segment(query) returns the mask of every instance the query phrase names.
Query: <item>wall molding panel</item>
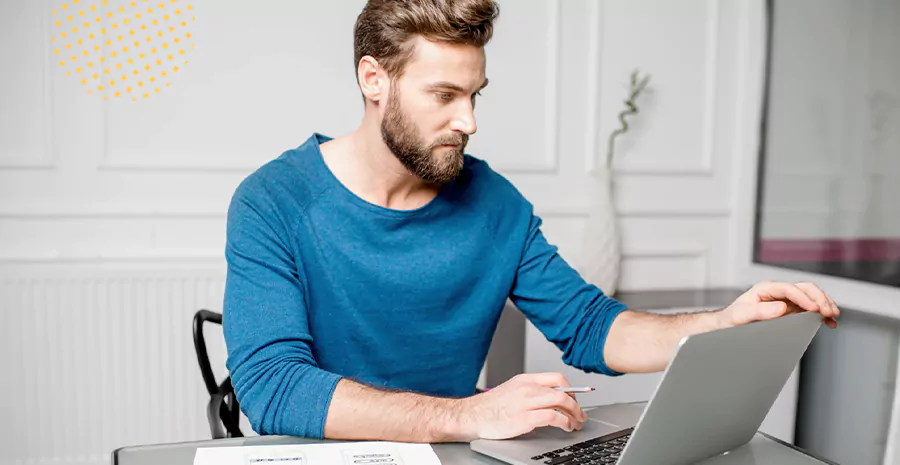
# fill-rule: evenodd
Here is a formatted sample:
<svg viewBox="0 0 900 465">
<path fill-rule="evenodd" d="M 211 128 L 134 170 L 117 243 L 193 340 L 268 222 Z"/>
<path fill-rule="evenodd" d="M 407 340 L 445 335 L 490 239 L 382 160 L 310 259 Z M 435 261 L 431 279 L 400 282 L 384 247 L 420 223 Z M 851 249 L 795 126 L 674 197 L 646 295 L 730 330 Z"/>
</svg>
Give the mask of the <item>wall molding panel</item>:
<svg viewBox="0 0 900 465">
<path fill-rule="evenodd" d="M 28 37 L 29 41 L 36 39 L 40 47 L 36 47 L 42 58 L 31 65 L 39 63 L 38 80 L 40 90 L 39 101 L 36 105 L 32 102 L 17 101 L 13 99 L 5 100 L 4 105 L 9 105 L 17 113 L 11 117 L 21 122 L 21 115 L 34 113 L 32 109 L 37 108 L 40 122 L 40 140 L 33 140 L 33 145 L 24 151 L 20 151 L 4 147 L 2 138 L 0 138 L 0 170 L 22 171 L 43 170 L 51 170 L 55 168 L 56 134 L 54 124 L 54 100 L 52 90 L 53 77 L 50 71 L 50 60 L 49 53 L 42 53 L 50 50 L 48 19 L 46 13 L 48 0 L 41 0 L 19 7 L 37 10 L 35 16 L 13 28 L 14 19 L 9 17 L 8 29 L 17 30 L 23 24 L 34 25 L 40 37 Z M 14 52 L 33 51 L 31 47 L 20 47 Z M 14 130 L 11 126 L 6 130 Z M 22 89 L 11 89 L 18 91 Z"/>
<path fill-rule="evenodd" d="M 703 0 L 703 14 L 705 18 L 703 72 L 705 84 L 702 91 L 702 124 L 690 124 L 691 130 L 699 130 L 700 150 L 686 159 L 681 158 L 674 163 L 669 160 L 670 152 L 657 155 L 658 159 L 632 162 L 627 155 L 622 156 L 625 134 L 617 139 L 617 158 L 622 158 L 615 170 L 621 174 L 656 176 L 695 177 L 710 177 L 716 175 L 714 168 L 714 149 L 716 133 L 716 104 L 719 61 L 718 56 L 721 22 L 718 0 Z M 618 128 L 618 120 L 613 118 L 624 107 L 621 102 L 626 97 L 627 81 L 609 76 L 601 77 L 608 38 L 600 31 L 607 17 L 604 7 L 607 1 L 590 2 L 589 10 L 590 24 L 588 36 L 592 41 L 589 52 L 589 76 L 586 94 L 592 106 L 588 108 L 586 119 L 590 127 L 601 128 L 601 132 L 587 133 L 585 170 L 589 172 L 600 162 L 605 159 L 608 135 L 613 129 Z M 617 95 L 606 95 L 601 89 L 603 82 L 614 79 L 623 81 L 623 86 L 616 87 Z M 647 91 L 638 100 L 638 108 L 644 107 L 648 97 L 652 98 L 656 92 L 653 87 L 661 85 L 652 76 Z M 645 111 L 636 115 L 626 116 L 633 126 L 641 124 L 640 119 L 653 117 Z M 604 112 L 611 116 L 608 120 L 600 118 L 600 108 L 615 108 L 615 111 Z M 652 2 L 631 3 L 637 8 L 647 8 Z M 682 122 L 667 120 L 661 125 L 676 125 Z M 670 93 L 678 91 L 663 84 L 664 90 Z M 653 70 L 641 69 L 642 73 L 653 75 Z M 622 43 L 623 37 L 618 37 L 613 43 Z M 687 5 L 695 5 L 701 2 L 696 0 Z M 604 128 L 602 122 L 613 123 Z M 683 68 L 679 71 L 690 71 L 690 68 Z"/>
</svg>

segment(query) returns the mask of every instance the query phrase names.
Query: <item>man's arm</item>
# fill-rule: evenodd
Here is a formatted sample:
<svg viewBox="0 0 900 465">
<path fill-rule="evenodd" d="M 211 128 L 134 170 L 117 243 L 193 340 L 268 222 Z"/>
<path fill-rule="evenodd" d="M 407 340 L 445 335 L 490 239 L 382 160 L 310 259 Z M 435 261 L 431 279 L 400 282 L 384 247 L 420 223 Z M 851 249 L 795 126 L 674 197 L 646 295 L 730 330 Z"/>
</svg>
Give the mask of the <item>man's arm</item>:
<svg viewBox="0 0 900 465">
<path fill-rule="evenodd" d="M 604 348 L 609 330 L 616 318 L 628 309 L 625 305 L 606 295 L 597 287 L 586 282 L 558 253 L 557 247 L 550 244 L 541 232 L 542 219 L 532 213 L 531 205 L 526 202 L 530 220 L 514 282 L 509 296 L 515 305 L 541 332 L 544 336 L 562 351 L 562 359 L 566 364 L 590 373 L 599 373 L 613 376 L 621 374 L 608 366 L 604 359 Z"/>
<path fill-rule="evenodd" d="M 462 423 L 462 405 L 459 399 L 442 398 L 406 392 L 389 392 L 376 389 L 345 379 L 339 382 L 333 394 L 325 425 L 324 436 L 331 439 L 382 440 L 400 440 L 410 442 L 449 442 L 470 440 L 465 433 Z"/>
<path fill-rule="evenodd" d="M 413 442 L 467 442 L 478 438 L 504 439 L 521 435 L 543 426 L 553 426 L 569 431 L 580 429 L 587 416 L 571 395 L 552 390 L 556 386 L 568 386 L 566 379 L 558 372 L 520 375 L 487 392 L 470 397 L 457 399 L 434 397 L 417 393 L 382 391 L 344 379 L 339 382 L 334 392 L 326 419 L 324 436 L 329 439 L 382 440 Z"/>
<path fill-rule="evenodd" d="M 616 371 L 623 373 L 644 373 L 660 371 L 666 368 L 681 338 L 726 327 L 721 311 L 703 312 L 674 315 L 658 315 L 629 310 L 622 313 L 615 319 L 608 333 L 603 351 L 607 366 Z"/>
<path fill-rule="evenodd" d="M 665 369 L 681 339 L 692 335 L 753 322 L 781 317 L 787 314 L 805 311 L 821 312 L 825 324 L 833 328 L 837 327 L 836 319 L 840 312 L 832 298 L 813 283 L 790 283 L 764 282 L 756 285 L 737 299 L 727 308 L 715 311 L 673 315 L 656 315 L 632 311 L 622 312 L 614 321 L 607 336 L 603 354 L 608 366 L 615 371 L 636 373 L 660 371 Z"/>
<path fill-rule="evenodd" d="M 268 195 L 268 187 L 257 177 L 252 177 L 241 183 L 229 207 L 226 240 L 227 274 L 223 307 L 223 331 L 228 354 L 226 363 L 237 398 L 254 431 L 262 435 L 277 434 L 321 438 L 329 401 L 340 376 L 319 368 L 314 356 L 306 309 L 305 277 L 295 264 L 289 229 L 291 219 L 286 217 Z"/>
</svg>

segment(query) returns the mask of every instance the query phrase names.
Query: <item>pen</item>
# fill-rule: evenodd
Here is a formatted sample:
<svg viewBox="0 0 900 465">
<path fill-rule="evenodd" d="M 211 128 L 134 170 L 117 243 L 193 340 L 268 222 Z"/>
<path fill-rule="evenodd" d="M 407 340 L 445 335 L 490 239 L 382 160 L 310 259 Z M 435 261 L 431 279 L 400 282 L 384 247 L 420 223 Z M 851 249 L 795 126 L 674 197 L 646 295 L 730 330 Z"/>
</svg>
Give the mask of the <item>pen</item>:
<svg viewBox="0 0 900 465">
<path fill-rule="evenodd" d="M 592 387 L 582 386 L 571 386 L 569 387 L 554 387 L 554 389 L 561 392 L 572 393 L 583 393 L 590 392 L 596 389 Z"/>
</svg>

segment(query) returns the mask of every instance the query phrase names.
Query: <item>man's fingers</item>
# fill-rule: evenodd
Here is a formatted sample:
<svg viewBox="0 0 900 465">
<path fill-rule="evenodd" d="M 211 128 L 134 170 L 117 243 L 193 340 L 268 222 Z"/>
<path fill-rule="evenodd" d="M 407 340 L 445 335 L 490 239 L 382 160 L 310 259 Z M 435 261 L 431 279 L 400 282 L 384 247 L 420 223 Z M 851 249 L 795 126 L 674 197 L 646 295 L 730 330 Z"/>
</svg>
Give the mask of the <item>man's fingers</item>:
<svg viewBox="0 0 900 465">
<path fill-rule="evenodd" d="M 787 306 L 787 310 L 786 315 L 791 314 L 806 312 L 806 310 L 805 310 L 796 304 L 792 302 L 786 302 Z"/>
<path fill-rule="evenodd" d="M 555 391 L 552 387 L 565 386 L 571 386 L 563 374 L 556 372 L 546 372 L 521 375 L 522 380 L 539 385 L 541 387 L 535 387 L 527 407 L 530 410 L 546 410 L 557 411 L 571 422 L 571 429 L 580 429 L 586 416 L 575 398 L 574 394 Z"/>
<path fill-rule="evenodd" d="M 573 423 L 579 427 L 585 419 L 585 414 L 576 400 L 572 398 L 569 394 L 556 391 L 549 391 L 533 398 L 529 408 L 534 410 L 545 409 L 557 409 L 572 419 Z"/>
<path fill-rule="evenodd" d="M 788 305 L 784 302 L 778 301 L 772 302 L 765 302 L 757 304 L 761 314 L 758 319 L 763 320 L 771 318 L 776 318 L 785 315 L 788 309 Z"/>
<path fill-rule="evenodd" d="M 569 417 L 561 413 L 551 409 L 541 409 L 543 410 L 538 410 L 527 412 L 527 417 L 531 426 L 534 428 L 548 426 L 554 426 L 569 432 L 573 431 L 575 429 L 575 425 L 571 424 L 571 421 Z"/>
<path fill-rule="evenodd" d="M 820 313 L 824 316 L 829 317 L 837 316 L 834 311 L 832 304 L 828 297 L 818 286 L 813 283 L 807 282 L 796 283 L 796 286 L 806 293 L 810 298 L 816 302 L 820 309 Z"/>
<path fill-rule="evenodd" d="M 836 317 L 840 316 L 840 310 L 837 305 L 833 298 L 830 295 L 826 294 L 826 296 L 831 304 L 836 315 L 834 316 Z"/>
<path fill-rule="evenodd" d="M 794 284 L 777 282 L 759 284 L 755 289 L 759 297 L 763 300 L 788 300 L 796 304 L 807 311 L 819 311 L 819 305 L 803 290 Z"/>
</svg>

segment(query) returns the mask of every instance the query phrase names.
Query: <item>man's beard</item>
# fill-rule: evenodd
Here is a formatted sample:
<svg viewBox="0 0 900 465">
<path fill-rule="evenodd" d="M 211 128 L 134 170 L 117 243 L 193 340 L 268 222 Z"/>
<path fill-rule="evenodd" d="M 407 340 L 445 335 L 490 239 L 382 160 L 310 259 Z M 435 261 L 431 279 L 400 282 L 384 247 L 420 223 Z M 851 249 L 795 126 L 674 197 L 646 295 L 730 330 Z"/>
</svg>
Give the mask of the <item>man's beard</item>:
<svg viewBox="0 0 900 465">
<path fill-rule="evenodd" d="M 392 87 L 390 96 L 381 126 L 382 138 L 389 149 L 406 168 L 411 173 L 426 182 L 436 184 L 444 184 L 456 179 L 463 167 L 465 146 L 468 140 L 468 135 L 464 134 L 443 136 L 430 145 L 422 140 L 413 122 L 405 115 L 400 107 L 399 98 L 399 91 L 395 83 Z M 453 149 L 443 148 L 443 153 L 436 153 L 436 149 L 442 145 L 458 145 Z"/>
</svg>

